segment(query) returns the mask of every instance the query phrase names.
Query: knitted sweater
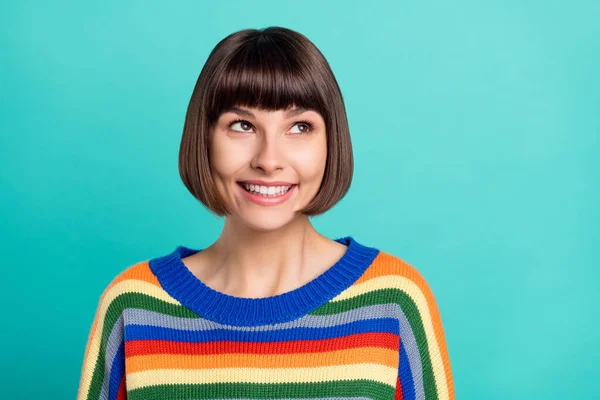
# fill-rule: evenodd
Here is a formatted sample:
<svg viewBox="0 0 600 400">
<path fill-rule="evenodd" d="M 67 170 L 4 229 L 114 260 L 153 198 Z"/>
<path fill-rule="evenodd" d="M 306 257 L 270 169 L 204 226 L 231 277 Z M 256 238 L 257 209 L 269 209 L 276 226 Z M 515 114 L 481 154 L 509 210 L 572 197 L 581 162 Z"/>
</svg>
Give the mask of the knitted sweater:
<svg viewBox="0 0 600 400">
<path fill-rule="evenodd" d="M 234 297 L 210 288 L 188 270 L 181 259 L 201 250 L 180 246 L 169 254 L 130 266 L 115 277 L 102 293 L 87 341 L 77 399 L 175 400 L 190 399 L 454 399 L 454 385 L 442 323 L 434 297 L 427 283 L 419 272 L 405 261 L 347 237 L 336 240 L 348 247 L 341 259 L 318 277 L 296 289 L 276 296 L 261 298 Z"/>
</svg>

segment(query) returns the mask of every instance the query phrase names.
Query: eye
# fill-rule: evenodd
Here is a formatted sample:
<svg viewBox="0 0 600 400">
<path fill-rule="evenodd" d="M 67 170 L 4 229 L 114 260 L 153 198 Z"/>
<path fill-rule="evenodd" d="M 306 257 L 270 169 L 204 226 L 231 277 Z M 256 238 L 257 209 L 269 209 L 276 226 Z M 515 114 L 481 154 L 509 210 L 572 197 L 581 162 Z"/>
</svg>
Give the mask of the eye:
<svg viewBox="0 0 600 400">
<path fill-rule="evenodd" d="M 313 131 L 315 129 L 314 128 L 313 124 L 308 121 L 300 121 L 296 123 L 295 122 L 294 127 L 298 126 L 301 128 L 297 131 L 292 131 L 292 133 L 303 134 L 309 133 Z"/>
<path fill-rule="evenodd" d="M 233 121 L 229 124 L 229 128 L 235 131 L 242 132 L 251 132 L 252 125 L 248 122 L 249 121 L 239 119 Z M 238 125 L 240 126 L 241 130 L 232 128 L 237 125 Z"/>
</svg>

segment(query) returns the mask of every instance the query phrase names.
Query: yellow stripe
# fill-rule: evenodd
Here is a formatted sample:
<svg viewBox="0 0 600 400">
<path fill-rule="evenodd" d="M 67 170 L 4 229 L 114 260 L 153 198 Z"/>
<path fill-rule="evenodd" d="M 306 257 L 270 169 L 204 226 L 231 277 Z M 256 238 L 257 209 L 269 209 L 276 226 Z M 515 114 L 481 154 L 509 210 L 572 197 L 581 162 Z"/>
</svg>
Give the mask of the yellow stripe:
<svg viewBox="0 0 600 400">
<path fill-rule="evenodd" d="M 116 298 L 122 294 L 130 292 L 136 292 L 146 294 L 171 304 L 180 305 L 179 302 L 170 296 L 161 288 L 146 281 L 133 279 L 129 279 L 124 281 L 117 283 L 106 292 L 98 309 L 98 322 L 90 344 L 89 355 L 83 367 L 81 389 L 81 393 L 87 394 L 90 388 L 95 366 L 98 360 L 105 318 L 107 310 L 110 305 Z"/>
<path fill-rule="evenodd" d="M 244 382 L 245 383 L 308 383 L 340 380 L 367 379 L 395 387 L 398 372 L 396 368 L 392 368 L 378 364 L 360 364 L 307 368 L 246 368 L 242 367 L 236 368 L 194 369 L 166 369 L 150 370 L 128 374 L 126 378 L 128 390 L 131 390 L 153 385 L 168 384 L 199 384 Z"/>
<path fill-rule="evenodd" d="M 388 275 L 370 279 L 362 283 L 353 285 L 335 297 L 332 301 L 340 301 L 345 300 L 370 292 L 380 289 L 393 288 L 399 289 L 405 292 L 416 304 L 422 320 L 426 336 L 438 394 L 439 400 L 445 400 L 449 399 L 447 380 L 439 345 L 436 339 L 430 311 L 425 296 L 417 285 L 411 280 L 399 275 Z"/>
</svg>

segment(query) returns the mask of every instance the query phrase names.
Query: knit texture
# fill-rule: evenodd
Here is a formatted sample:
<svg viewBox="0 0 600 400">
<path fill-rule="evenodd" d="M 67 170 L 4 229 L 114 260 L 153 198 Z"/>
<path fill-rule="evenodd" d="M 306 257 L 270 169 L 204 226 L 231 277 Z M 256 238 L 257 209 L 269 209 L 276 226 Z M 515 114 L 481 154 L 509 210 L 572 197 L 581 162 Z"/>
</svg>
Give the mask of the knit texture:
<svg viewBox="0 0 600 400">
<path fill-rule="evenodd" d="M 77 399 L 181 400 L 186 399 L 438 399 L 454 399 L 454 385 L 442 323 L 435 299 L 426 281 L 416 269 L 401 259 L 346 237 L 336 240 L 348 246 L 342 258 L 318 277 L 292 291 L 266 298 L 240 298 L 216 291 L 206 285 L 188 270 L 181 259 L 202 250 L 178 246 L 172 253 L 130 266 L 112 280 L 100 297 L 86 346 Z"/>
</svg>

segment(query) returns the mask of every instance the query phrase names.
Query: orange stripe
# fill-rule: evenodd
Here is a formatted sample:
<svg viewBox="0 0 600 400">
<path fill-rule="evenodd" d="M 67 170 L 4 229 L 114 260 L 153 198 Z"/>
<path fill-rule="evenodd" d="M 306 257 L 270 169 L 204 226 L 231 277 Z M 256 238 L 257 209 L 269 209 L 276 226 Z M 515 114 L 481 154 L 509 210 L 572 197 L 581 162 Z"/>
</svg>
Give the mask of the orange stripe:
<svg viewBox="0 0 600 400">
<path fill-rule="evenodd" d="M 160 287 L 160 284 L 157 278 L 153 273 L 150 268 L 148 260 L 136 264 L 128 268 L 117 276 L 109 285 L 108 288 L 109 289 L 113 286 L 125 280 L 132 279 L 145 281 Z"/>
<path fill-rule="evenodd" d="M 423 294 L 427 302 L 430 315 L 433 324 L 435 336 L 439 346 L 448 386 L 450 399 L 454 399 L 454 386 L 447 345 L 438 306 L 434 296 L 430 287 L 422 275 L 417 269 L 400 258 L 381 251 L 367 270 L 354 284 L 362 283 L 377 277 L 389 275 L 398 275 L 406 277 L 415 283 Z"/>
<path fill-rule="evenodd" d="M 228 354 L 206 355 L 185 355 L 159 354 L 127 358 L 127 374 L 131 373 L 154 369 L 203 369 L 244 367 L 259 368 L 287 368 L 314 367 L 352 364 L 361 363 L 371 363 L 383 365 L 393 368 L 397 368 L 399 355 L 397 351 L 373 347 L 364 347 L 355 349 L 327 352 L 304 354 L 269 354 L 265 355 L 255 354 Z"/>
</svg>

